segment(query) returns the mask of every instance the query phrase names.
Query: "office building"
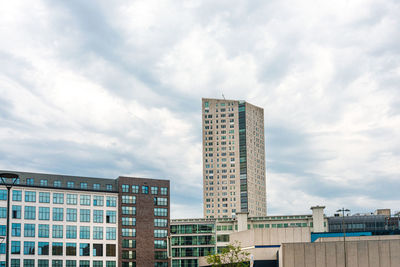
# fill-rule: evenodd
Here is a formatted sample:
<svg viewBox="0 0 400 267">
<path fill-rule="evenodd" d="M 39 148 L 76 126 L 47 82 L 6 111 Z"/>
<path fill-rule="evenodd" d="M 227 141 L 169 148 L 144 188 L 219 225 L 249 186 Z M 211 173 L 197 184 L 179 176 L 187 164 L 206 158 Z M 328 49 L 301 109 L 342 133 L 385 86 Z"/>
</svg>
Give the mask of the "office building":
<svg viewBox="0 0 400 267">
<path fill-rule="evenodd" d="M 169 180 L 162 180 L 122 177 L 115 179 L 94 178 L 73 176 L 7 171 L 0 171 L 2 177 L 6 177 L 12 174 L 19 178 L 5 178 L 0 181 L 0 236 L 4 237 L 0 247 L 0 265 L 4 267 L 6 258 L 7 194 L 6 185 L 14 184 L 10 190 L 9 255 L 10 266 L 15 267 L 23 266 L 56 267 L 111 267 L 120 266 L 125 267 L 146 266 L 165 267 L 169 266 L 167 254 L 167 238 L 169 234 Z"/>
<path fill-rule="evenodd" d="M 266 194 L 264 124 L 264 118 L 263 109 L 243 101 L 219 99 L 210 99 L 202 98 L 202 126 L 203 148 L 203 210 L 205 218 L 216 218 L 231 217 L 240 212 L 248 212 L 251 217 L 266 215 Z"/>
</svg>

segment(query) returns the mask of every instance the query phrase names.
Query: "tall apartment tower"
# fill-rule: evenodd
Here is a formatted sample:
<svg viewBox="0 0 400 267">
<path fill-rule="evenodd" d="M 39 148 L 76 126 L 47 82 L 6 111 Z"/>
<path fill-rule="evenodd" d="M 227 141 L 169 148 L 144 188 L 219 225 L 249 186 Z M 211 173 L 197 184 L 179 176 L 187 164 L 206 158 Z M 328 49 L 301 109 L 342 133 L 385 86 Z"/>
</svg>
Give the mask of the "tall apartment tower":
<svg viewBox="0 0 400 267">
<path fill-rule="evenodd" d="M 248 212 L 250 216 L 266 216 L 266 181 L 265 158 L 264 129 L 264 116 L 263 109 L 243 101 L 219 99 L 212 99 L 202 98 L 203 173 L 203 210 L 205 218 L 217 218 L 230 217 L 239 212 Z"/>
</svg>

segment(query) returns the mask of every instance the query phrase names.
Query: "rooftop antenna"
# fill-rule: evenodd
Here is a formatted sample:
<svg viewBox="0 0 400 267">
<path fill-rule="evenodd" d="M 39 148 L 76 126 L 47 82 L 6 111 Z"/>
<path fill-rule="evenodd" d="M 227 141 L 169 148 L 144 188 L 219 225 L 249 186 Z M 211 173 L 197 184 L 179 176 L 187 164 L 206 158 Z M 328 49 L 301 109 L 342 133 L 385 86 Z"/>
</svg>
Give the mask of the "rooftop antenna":
<svg viewBox="0 0 400 267">
<path fill-rule="evenodd" d="M 226 100 L 224 94 L 222 92 L 222 96 L 224 100 Z"/>
</svg>

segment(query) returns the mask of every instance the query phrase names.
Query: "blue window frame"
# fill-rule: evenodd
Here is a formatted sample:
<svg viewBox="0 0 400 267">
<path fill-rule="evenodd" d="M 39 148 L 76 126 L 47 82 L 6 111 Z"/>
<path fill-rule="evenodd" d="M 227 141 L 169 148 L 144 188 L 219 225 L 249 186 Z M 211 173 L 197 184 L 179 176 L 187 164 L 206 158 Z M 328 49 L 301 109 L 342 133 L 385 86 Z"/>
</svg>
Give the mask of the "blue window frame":
<svg viewBox="0 0 400 267">
<path fill-rule="evenodd" d="M 36 202 L 36 192 L 32 191 L 25 191 L 25 202 Z"/>
<path fill-rule="evenodd" d="M 38 242 L 38 255 L 49 255 L 49 242 Z"/>
<path fill-rule="evenodd" d="M 104 204 L 104 196 L 93 196 L 93 206 L 103 206 Z"/>
<path fill-rule="evenodd" d="M 106 223 L 116 223 L 116 213 L 115 211 L 111 211 L 107 210 L 106 213 Z"/>
<path fill-rule="evenodd" d="M 45 224 L 39 224 L 38 227 L 38 234 L 39 238 L 49 238 L 49 225 Z"/>
<path fill-rule="evenodd" d="M 11 254 L 20 254 L 21 245 L 20 241 L 11 241 Z"/>
<path fill-rule="evenodd" d="M 0 236 L 6 236 L 6 225 L 0 225 Z"/>
<path fill-rule="evenodd" d="M 53 204 L 64 204 L 64 194 L 62 193 L 53 193 Z"/>
<path fill-rule="evenodd" d="M 0 254 L 5 254 L 6 252 L 6 243 L 0 243 Z M 4 261 L 4 265 L 2 265 L 0 264 L 1 267 L 5 267 L 5 263 Z"/>
<path fill-rule="evenodd" d="M 80 238 L 83 239 L 90 239 L 90 227 L 88 226 L 80 226 Z"/>
<path fill-rule="evenodd" d="M 77 205 L 77 194 L 67 194 L 67 199 L 66 201 L 68 205 Z"/>
<path fill-rule="evenodd" d="M 52 237 L 55 238 L 63 238 L 63 225 L 53 225 L 52 228 Z"/>
<path fill-rule="evenodd" d="M 34 255 L 35 253 L 35 242 L 28 241 L 24 241 L 24 255 Z"/>
<path fill-rule="evenodd" d="M 108 196 L 107 195 L 106 202 L 107 207 L 116 207 L 116 197 L 112 197 Z"/>
<path fill-rule="evenodd" d="M 21 224 L 19 223 L 12 223 L 12 236 L 18 237 L 21 236 Z"/>
<path fill-rule="evenodd" d="M 24 209 L 24 219 L 27 220 L 27 219 L 30 220 L 35 220 L 36 218 L 36 207 L 34 206 L 25 206 Z"/>
<path fill-rule="evenodd" d="M 90 209 L 80 209 L 80 222 L 90 222 Z"/>
<path fill-rule="evenodd" d="M 6 218 L 7 214 L 7 208 L 5 207 L 0 207 L 0 218 Z"/>
<path fill-rule="evenodd" d="M 73 225 L 74 226 L 70 225 L 67 225 L 66 228 L 66 238 L 69 239 L 76 239 L 77 237 L 77 226 Z"/>
<path fill-rule="evenodd" d="M 91 196 L 89 195 L 81 195 L 80 198 L 80 205 L 90 206 L 91 198 Z"/>
<path fill-rule="evenodd" d="M 109 240 L 116 240 L 116 228 L 114 227 L 106 227 L 106 239 Z"/>
<path fill-rule="evenodd" d="M 39 192 L 39 203 L 50 203 L 50 193 L 48 192 Z"/>
<path fill-rule="evenodd" d="M 12 208 L 12 218 L 15 219 L 21 219 L 21 206 L 17 205 L 13 205 Z"/>
<path fill-rule="evenodd" d="M 103 227 L 99 227 L 95 226 L 94 228 L 93 226 L 93 239 L 102 240 L 103 238 Z"/>
<path fill-rule="evenodd" d="M 22 201 L 22 191 L 20 190 L 13 190 L 12 193 L 12 200 L 15 201 Z"/>
<path fill-rule="evenodd" d="M 80 243 L 79 249 L 80 247 L 79 254 L 81 256 L 90 256 L 90 244 L 88 243 Z"/>
<path fill-rule="evenodd" d="M 94 210 L 93 213 L 93 222 L 98 223 L 103 223 L 103 221 L 104 215 L 103 210 Z"/>
<path fill-rule="evenodd" d="M 53 208 L 53 221 L 63 221 L 63 208 Z"/>
<path fill-rule="evenodd" d="M 35 237 L 35 224 L 24 224 L 24 237 Z"/>
<path fill-rule="evenodd" d="M 11 259 L 11 267 L 20 267 L 20 259 Z"/>
<path fill-rule="evenodd" d="M 50 208 L 48 207 L 39 207 L 39 220 L 49 220 L 50 218 Z"/>
<path fill-rule="evenodd" d="M 67 211 L 66 220 L 70 222 L 76 222 L 77 220 L 77 209 L 73 208 L 67 208 Z"/>
</svg>

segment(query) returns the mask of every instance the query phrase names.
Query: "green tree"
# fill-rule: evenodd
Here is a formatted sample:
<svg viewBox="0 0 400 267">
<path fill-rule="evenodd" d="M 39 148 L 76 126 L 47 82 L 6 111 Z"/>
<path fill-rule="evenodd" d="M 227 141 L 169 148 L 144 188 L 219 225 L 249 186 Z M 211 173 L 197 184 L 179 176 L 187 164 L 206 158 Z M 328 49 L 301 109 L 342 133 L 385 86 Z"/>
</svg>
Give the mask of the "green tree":
<svg viewBox="0 0 400 267">
<path fill-rule="evenodd" d="M 222 252 L 223 253 L 210 255 L 206 257 L 207 261 L 207 263 L 211 264 L 211 266 L 216 267 L 248 267 L 249 265 L 250 258 L 249 257 L 250 253 L 247 252 L 242 250 L 239 242 L 235 242 L 231 244 L 230 244 L 225 248 L 224 248 Z"/>
</svg>

